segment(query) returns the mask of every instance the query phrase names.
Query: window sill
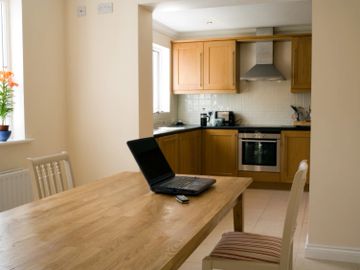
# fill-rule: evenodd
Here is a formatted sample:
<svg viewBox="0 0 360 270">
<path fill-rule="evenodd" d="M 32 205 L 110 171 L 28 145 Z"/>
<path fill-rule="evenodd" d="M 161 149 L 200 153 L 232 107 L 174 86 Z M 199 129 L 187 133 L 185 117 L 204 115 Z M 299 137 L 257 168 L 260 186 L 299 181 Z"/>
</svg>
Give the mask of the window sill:
<svg viewBox="0 0 360 270">
<path fill-rule="evenodd" d="M 26 138 L 24 139 L 11 139 L 5 142 L 0 142 L 0 147 L 3 146 L 10 145 L 25 144 L 30 143 L 35 140 L 32 138 Z"/>
<path fill-rule="evenodd" d="M 164 114 L 168 114 L 171 112 L 160 111 L 162 112 L 153 112 L 153 115 L 159 115 Z"/>
</svg>

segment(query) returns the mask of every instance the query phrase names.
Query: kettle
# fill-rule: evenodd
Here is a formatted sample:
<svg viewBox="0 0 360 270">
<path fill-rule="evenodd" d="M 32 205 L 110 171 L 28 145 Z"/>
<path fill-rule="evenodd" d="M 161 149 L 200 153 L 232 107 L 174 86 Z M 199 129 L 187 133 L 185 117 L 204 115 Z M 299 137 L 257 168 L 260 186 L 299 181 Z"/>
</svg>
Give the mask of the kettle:
<svg viewBox="0 0 360 270">
<path fill-rule="evenodd" d="M 210 116 L 206 113 L 206 109 L 204 108 L 202 108 L 203 111 L 200 115 L 200 125 L 203 127 L 207 126 L 207 122 L 211 121 L 210 120 Z"/>
<path fill-rule="evenodd" d="M 203 127 L 207 126 L 207 122 L 211 119 L 210 118 L 207 113 L 201 113 L 200 116 L 200 125 Z"/>
</svg>

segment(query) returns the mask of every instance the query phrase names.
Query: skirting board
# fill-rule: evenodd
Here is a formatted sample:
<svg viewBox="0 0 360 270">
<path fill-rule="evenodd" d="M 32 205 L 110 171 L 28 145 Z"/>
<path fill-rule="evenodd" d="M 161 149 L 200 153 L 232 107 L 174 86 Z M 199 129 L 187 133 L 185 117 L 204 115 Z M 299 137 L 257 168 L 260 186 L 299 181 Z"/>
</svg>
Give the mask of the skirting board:
<svg viewBox="0 0 360 270">
<path fill-rule="evenodd" d="M 308 238 L 307 236 L 305 247 L 305 258 L 317 259 L 346 262 L 360 264 L 360 249 L 349 248 L 343 247 L 332 246 L 313 244 L 308 243 Z"/>
</svg>

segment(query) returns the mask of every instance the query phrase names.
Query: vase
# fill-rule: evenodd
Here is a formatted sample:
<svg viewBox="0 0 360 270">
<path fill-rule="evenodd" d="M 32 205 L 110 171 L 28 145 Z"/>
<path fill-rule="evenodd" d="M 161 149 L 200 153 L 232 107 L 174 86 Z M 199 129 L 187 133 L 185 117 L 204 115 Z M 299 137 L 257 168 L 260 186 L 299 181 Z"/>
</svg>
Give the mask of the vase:
<svg viewBox="0 0 360 270">
<path fill-rule="evenodd" d="M 0 123 L 0 131 L 8 131 L 9 129 L 9 125 L 1 125 Z"/>
<path fill-rule="evenodd" d="M 11 131 L 1 131 L 0 129 L 0 141 L 4 142 L 8 140 L 11 134 Z"/>
</svg>

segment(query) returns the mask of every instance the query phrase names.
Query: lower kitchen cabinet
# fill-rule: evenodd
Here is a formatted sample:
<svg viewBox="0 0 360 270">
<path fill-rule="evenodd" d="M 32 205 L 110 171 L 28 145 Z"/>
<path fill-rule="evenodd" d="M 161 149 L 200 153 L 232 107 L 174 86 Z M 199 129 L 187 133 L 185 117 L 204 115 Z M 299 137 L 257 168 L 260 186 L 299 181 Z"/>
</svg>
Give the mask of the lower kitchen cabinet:
<svg viewBox="0 0 360 270">
<path fill-rule="evenodd" d="M 185 174 L 201 174 L 201 130 L 197 130 L 178 134 L 178 173 Z"/>
<path fill-rule="evenodd" d="M 166 159 L 175 173 L 188 174 L 201 174 L 201 130 L 192 131 L 159 137 L 156 139 L 158 143 L 160 148 L 164 155 Z"/>
<path fill-rule="evenodd" d="M 291 183 L 298 168 L 300 161 L 306 159 L 310 164 L 310 131 L 282 131 L 281 134 L 281 181 L 284 182 Z"/>
<path fill-rule="evenodd" d="M 236 130 L 205 129 L 207 130 L 203 130 L 203 174 L 210 175 L 237 176 L 238 168 L 237 156 L 238 146 L 237 148 L 238 140 L 238 131 Z"/>
<path fill-rule="evenodd" d="M 157 141 L 161 150 L 169 164 L 173 171 L 176 172 L 178 171 L 178 134 L 173 134 L 175 135 L 169 135 L 157 138 Z"/>
</svg>

